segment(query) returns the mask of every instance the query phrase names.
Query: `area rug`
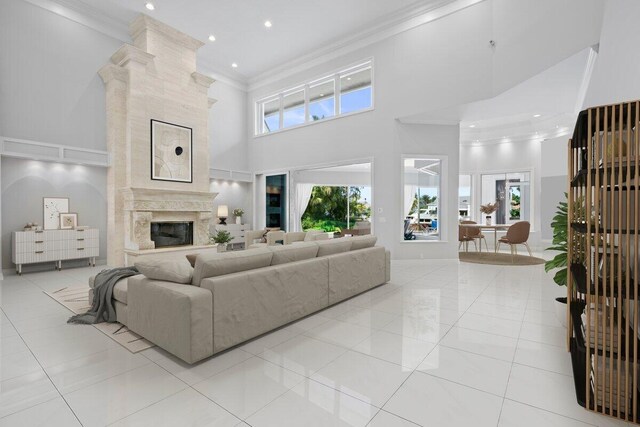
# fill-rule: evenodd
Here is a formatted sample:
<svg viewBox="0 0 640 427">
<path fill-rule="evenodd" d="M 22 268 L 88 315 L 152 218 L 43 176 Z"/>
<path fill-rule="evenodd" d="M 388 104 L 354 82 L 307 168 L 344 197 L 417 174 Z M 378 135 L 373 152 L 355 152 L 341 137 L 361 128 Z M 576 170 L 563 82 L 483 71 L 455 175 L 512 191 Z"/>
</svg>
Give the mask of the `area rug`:
<svg viewBox="0 0 640 427">
<path fill-rule="evenodd" d="M 131 331 L 125 326 L 119 323 L 110 323 L 104 322 L 92 325 L 97 329 L 131 352 L 136 353 L 149 348 L 154 347 L 154 344 Z M 91 306 L 88 300 L 88 287 L 64 287 L 52 292 L 43 292 L 74 313 L 77 314 L 86 312 Z"/>
<path fill-rule="evenodd" d="M 459 258 L 461 262 L 498 265 L 516 265 L 521 266 L 545 264 L 545 259 L 524 255 L 513 255 L 501 253 L 485 252 L 481 253 L 477 252 L 459 252 Z"/>
</svg>

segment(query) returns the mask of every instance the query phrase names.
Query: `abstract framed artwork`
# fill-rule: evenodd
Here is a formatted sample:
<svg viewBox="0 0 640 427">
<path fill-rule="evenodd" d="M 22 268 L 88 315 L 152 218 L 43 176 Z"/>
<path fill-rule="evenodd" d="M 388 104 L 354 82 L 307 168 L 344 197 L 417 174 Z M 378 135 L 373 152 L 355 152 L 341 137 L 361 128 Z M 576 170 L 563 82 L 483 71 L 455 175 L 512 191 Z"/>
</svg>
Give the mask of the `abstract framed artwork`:
<svg viewBox="0 0 640 427">
<path fill-rule="evenodd" d="M 78 214 L 76 213 L 61 213 L 60 216 L 60 229 L 74 229 L 77 227 L 78 221 Z"/>
<path fill-rule="evenodd" d="M 193 160 L 192 155 L 193 141 L 191 128 L 152 119 L 151 122 L 151 180 L 171 181 L 192 183 L 192 168 Z"/>
<path fill-rule="evenodd" d="M 67 213 L 69 212 L 69 198 L 49 197 L 43 197 L 43 225 L 44 229 L 60 229 L 60 214 Z"/>
</svg>

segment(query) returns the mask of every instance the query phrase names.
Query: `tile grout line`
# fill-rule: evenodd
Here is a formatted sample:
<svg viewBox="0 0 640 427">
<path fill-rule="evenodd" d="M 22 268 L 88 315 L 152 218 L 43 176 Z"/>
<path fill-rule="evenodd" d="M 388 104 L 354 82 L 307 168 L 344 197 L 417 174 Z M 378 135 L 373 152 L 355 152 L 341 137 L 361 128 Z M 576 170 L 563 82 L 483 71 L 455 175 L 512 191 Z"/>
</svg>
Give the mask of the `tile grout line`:
<svg viewBox="0 0 640 427">
<path fill-rule="evenodd" d="M 517 354 L 518 346 L 520 340 L 520 336 L 524 322 L 525 313 L 523 312 L 522 319 L 520 323 L 520 330 L 518 334 L 518 337 L 516 341 L 516 345 L 512 359 L 507 382 L 504 392 L 501 405 L 500 410 L 496 424 L 496 427 L 499 427 L 500 422 L 502 415 L 505 399 L 506 401 L 506 396 L 509 386 L 513 369 L 513 365 L 515 364 L 515 359 Z M 526 304 L 525 309 L 526 311 Z"/>
<path fill-rule="evenodd" d="M 60 397 L 65 403 L 76 419 L 81 426 L 83 425 L 78 416 L 73 409 L 65 397 L 60 391 L 56 385 L 52 380 L 48 373 L 42 365 L 40 361 L 33 352 L 28 344 L 24 340 L 20 333 L 18 335 L 26 347 L 27 347 L 45 375 Z M 40 404 L 50 402 L 56 398 L 52 398 L 52 399 L 30 406 L 19 411 L 14 412 L 11 414 L 7 414 L 7 416 L 32 408 Z M 4 314 L 15 329 L 12 321 L 6 314 L 2 308 L 0 308 L 0 311 Z"/>
<path fill-rule="evenodd" d="M 467 311 L 470 306 L 458 317 L 458 319 L 438 341 L 435 345 L 416 366 L 400 385 L 396 389 L 385 402 L 381 406 L 380 410 L 383 410 L 388 403 L 398 392 L 410 378 L 414 375 L 418 368 L 426 359 L 437 347 L 442 341 L 450 332 L 455 325 L 458 321 Z M 403 419 L 406 419 L 401 416 L 390 411 L 384 411 L 388 412 Z M 475 302 L 479 296 L 479 294 L 474 301 Z M 408 420 L 406 420 L 412 422 L 414 421 Z"/>
</svg>

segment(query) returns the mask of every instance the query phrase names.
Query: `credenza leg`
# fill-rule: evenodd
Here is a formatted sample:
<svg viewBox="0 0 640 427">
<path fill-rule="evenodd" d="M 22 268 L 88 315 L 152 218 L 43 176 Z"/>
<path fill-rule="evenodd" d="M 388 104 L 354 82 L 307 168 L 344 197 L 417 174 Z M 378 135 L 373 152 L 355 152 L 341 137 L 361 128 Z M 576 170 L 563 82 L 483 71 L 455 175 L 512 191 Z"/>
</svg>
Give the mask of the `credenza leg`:
<svg viewBox="0 0 640 427">
<path fill-rule="evenodd" d="M 16 271 L 18 275 L 22 275 L 22 264 L 17 264 L 16 267 L 17 267 Z"/>
</svg>

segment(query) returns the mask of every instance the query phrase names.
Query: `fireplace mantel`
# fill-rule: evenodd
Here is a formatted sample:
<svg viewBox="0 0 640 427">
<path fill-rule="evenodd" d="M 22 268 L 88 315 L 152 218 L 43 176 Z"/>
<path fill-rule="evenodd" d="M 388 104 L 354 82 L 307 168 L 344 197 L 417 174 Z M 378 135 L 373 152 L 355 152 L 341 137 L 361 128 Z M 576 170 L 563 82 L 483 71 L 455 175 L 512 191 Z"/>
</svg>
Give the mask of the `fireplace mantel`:
<svg viewBox="0 0 640 427">
<path fill-rule="evenodd" d="M 131 250 L 147 250 L 154 249 L 155 245 L 151 238 L 150 227 L 152 222 L 175 221 L 185 221 L 194 223 L 193 236 L 193 245 L 206 245 L 209 241 L 209 227 L 212 219 L 213 201 L 217 193 L 189 191 L 182 191 L 135 188 L 124 188 L 119 192 L 122 196 L 125 219 L 125 248 Z"/>
<path fill-rule="evenodd" d="M 124 203 L 124 210 L 129 211 L 159 211 L 182 212 L 213 212 L 213 201 L 218 193 L 190 191 L 182 191 L 151 189 L 136 188 L 125 188 L 121 190 Z"/>
</svg>

